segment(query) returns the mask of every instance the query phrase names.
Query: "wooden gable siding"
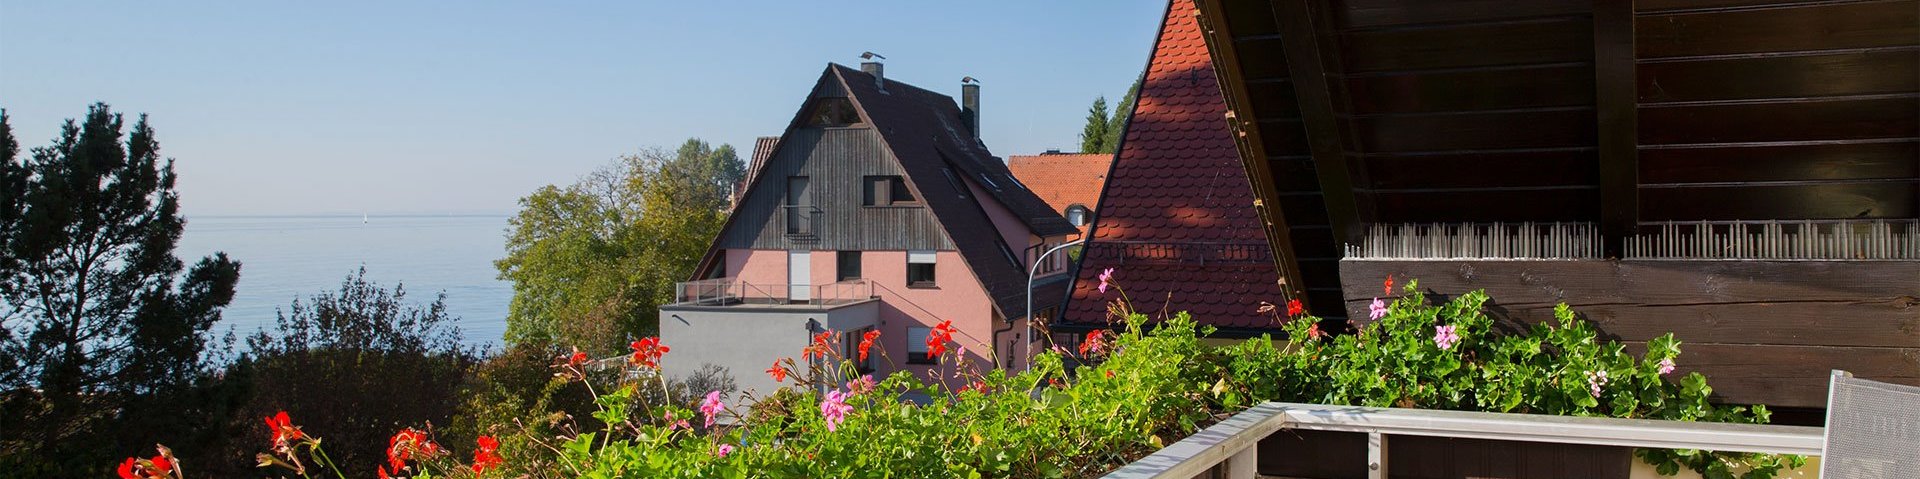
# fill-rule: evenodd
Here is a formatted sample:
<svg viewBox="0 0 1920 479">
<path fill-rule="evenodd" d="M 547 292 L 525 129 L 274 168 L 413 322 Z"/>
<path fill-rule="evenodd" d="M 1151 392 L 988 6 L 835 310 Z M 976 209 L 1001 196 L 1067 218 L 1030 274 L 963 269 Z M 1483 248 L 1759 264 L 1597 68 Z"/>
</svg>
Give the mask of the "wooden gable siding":
<svg viewBox="0 0 1920 479">
<path fill-rule="evenodd" d="M 738 227 L 729 229 L 720 240 L 721 248 L 780 250 L 905 250 L 918 249 L 951 250 L 954 246 L 930 210 L 923 206 L 901 207 L 863 207 L 863 177 L 874 175 L 907 176 L 874 129 L 861 127 L 843 128 L 797 128 L 783 141 L 756 181 L 768 182 L 755 189 L 735 212 Z M 786 235 L 786 216 L 784 209 L 789 176 L 808 176 L 808 198 L 817 211 L 813 212 L 814 235 L 807 236 Z"/>
</svg>

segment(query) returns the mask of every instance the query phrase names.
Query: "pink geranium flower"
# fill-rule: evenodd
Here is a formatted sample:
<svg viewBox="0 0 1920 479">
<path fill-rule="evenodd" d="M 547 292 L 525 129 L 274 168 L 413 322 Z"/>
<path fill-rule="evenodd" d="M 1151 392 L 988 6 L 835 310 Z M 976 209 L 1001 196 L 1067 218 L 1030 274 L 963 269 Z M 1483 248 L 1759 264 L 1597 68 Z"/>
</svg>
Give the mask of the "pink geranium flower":
<svg viewBox="0 0 1920 479">
<path fill-rule="evenodd" d="M 846 414 L 852 411 L 852 406 L 846 404 L 845 400 L 849 395 L 837 390 L 827 392 L 825 397 L 820 404 L 821 411 L 826 421 L 827 427 L 830 432 L 836 431 L 839 425 L 845 420 Z"/>
<path fill-rule="evenodd" d="M 1590 393 L 1595 398 L 1599 398 L 1602 392 L 1602 388 L 1609 382 L 1608 373 L 1604 370 L 1598 370 L 1596 371 L 1590 371 L 1586 372 Z"/>
<path fill-rule="evenodd" d="M 1387 308 L 1384 302 L 1378 298 L 1374 298 L 1369 306 L 1369 317 L 1373 320 L 1377 320 L 1383 317 L 1387 314 Z"/>
<path fill-rule="evenodd" d="M 1659 374 L 1664 375 L 1671 373 L 1675 368 L 1676 366 L 1674 362 L 1671 358 L 1666 358 L 1657 363 L 1657 370 Z"/>
<path fill-rule="evenodd" d="M 1443 350 L 1448 350 L 1460 340 L 1455 331 L 1455 326 L 1451 325 L 1437 326 L 1434 340 L 1437 346 Z"/>
<path fill-rule="evenodd" d="M 1116 269 L 1110 267 L 1104 269 L 1102 273 L 1098 276 L 1099 284 L 1097 288 L 1100 293 L 1105 293 L 1109 286 L 1110 281 L 1115 270 Z"/>
<path fill-rule="evenodd" d="M 716 390 L 707 394 L 700 407 L 699 410 L 705 417 L 705 424 L 708 428 L 714 425 L 716 416 L 722 411 L 724 407 L 720 399 L 721 393 Z"/>
<path fill-rule="evenodd" d="M 715 453 L 716 457 L 724 458 L 736 449 L 730 444 L 720 444 L 716 449 Z"/>
</svg>

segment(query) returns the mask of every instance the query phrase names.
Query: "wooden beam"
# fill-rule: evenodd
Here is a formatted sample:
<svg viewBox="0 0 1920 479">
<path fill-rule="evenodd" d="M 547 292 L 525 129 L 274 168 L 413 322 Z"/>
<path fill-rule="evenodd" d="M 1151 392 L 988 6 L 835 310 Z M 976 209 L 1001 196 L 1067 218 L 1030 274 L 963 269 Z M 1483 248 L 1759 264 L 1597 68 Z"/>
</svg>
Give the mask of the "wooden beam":
<svg viewBox="0 0 1920 479">
<path fill-rule="evenodd" d="M 1341 72 L 1338 54 L 1319 33 L 1331 22 L 1325 3 L 1312 0 L 1273 0 L 1270 5 L 1278 27 L 1289 73 L 1293 83 L 1322 195 L 1336 240 L 1344 244 L 1358 242 L 1366 226 L 1356 199 L 1355 188 L 1362 185 L 1355 181 L 1354 166 L 1350 164 L 1336 107 L 1337 80 L 1329 75 Z"/>
<path fill-rule="evenodd" d="M 1627 238 L 1634 234 L 1638 225 L 1639 203 L 1638 197 L 1637 134 L 1638 104 L 1634 38 L 1634 0 L 1593 0 L 1593 25 L 1597 140 L 1600 190 L 1600 220 L 1606 254 L 1610 257 L 1620 258 Z"/>
<path fill-rule="evenodd" d="M 1289 299 L 1297 298 L 1306 301 L 1304 284 L 1293 245 L 1289 225 L 1279 204 L 1273 169 L 1267 159 L 1245 82 L 1240 73 L 1238 53 L 1221 8 L 1223 0 L 1195 0 L 1197 20 L 1207 43 L 1219 86 L 1228 109 L 1227 121 L 1234 137 L 1239 155 L 1255 195 L 1254 207 L 1262 222 L 1276 268 L 1280 275 L 1277 280 L 1281 289 Z"/>
</svg>

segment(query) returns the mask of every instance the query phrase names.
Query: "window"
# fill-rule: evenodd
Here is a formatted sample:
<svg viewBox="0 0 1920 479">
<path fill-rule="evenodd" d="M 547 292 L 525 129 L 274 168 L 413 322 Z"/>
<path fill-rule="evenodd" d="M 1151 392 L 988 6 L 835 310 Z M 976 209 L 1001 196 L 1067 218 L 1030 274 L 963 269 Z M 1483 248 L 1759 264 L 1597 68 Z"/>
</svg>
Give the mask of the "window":
<svg viewBox="0 0 1920 479">
<path fill-rule="evenodd" d="M 851 125 L 861 123 L 860 117 L 851 102 L 846 98 L 819 98 L 814 109 L 810 114 L 808 126 L 826 127 Z"/>
<path fill-rule="evenodd" d="M 907 364 L 938 364 L 937 357 L 930 356 L 926 342 L 931 330 L 925 327 L 909 327 L 907 336 L 908 346 Z"/>
<path fill-rule="evenodd" d="M 936 277 L 935 273 L 936 253 L 930 250 L 917 250 L 908 252 L 907 283 L 909 287 L 920 288 L 929 288 L 936 287 Z"/>
<path fill-rule="evenodd" d="M 862 278 L 861 255 L 862 251 L 839 251 L 836 253 L 837 259 L 837 273 L 836 277 L 838 281 L 844 281 Z"/>
<path fill-rule="evenodd" d="M 889 206 L 915 203 L 916 200 L 901 176 L 865 176 L 863 183 L 864 187 L 863 202 L 864 206 Z"/>
<path fill-rule="evenodd" d="M 876 357 L 880 356 L 883 352 L 876 350 L 869 350 L 869 357 L 864 361 L 860 360 L 858 346 L 868 332 L 874 331 L 874 327 L 863 327 L 841 335 L 842 356 L 854 362 L 859 373 L 864 374 L 874 372 L 873 364 Z M 880 343 L 873 344 L 874 349 L 881 348 Z"/>
<path fill-rule="evenodd" d="M 1083 227 L 1091 221 L 1089 209 L 1083 205 L 1079 204 L 1075 204 L 1068 207 L 1066 211 L 1066 219 L 1073 225 L 1077 227 Z"/>
<path fill-rule="evenodd" d="M 1000 188 L 988 175 L 984 173 L 980 175 L 981 180 L 990 188 L 991 188 L 997 192 Z"/>
<path fill-rule="evenodd" d="M 807 197 L 808 176 L 790 176 L 787 183 L 786 200 L 786 234 L 793 235 L 813 235 L 812 213 L 810 203 Z"/>
</svg>

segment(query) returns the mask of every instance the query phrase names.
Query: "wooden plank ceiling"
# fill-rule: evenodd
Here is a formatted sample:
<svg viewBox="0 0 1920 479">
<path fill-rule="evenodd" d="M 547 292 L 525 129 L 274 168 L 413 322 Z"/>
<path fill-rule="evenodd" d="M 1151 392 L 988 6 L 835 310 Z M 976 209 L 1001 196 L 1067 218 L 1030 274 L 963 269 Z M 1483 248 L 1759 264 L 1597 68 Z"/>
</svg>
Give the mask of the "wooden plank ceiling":
<svg viewBox="0 0 1920 479">
<path fill-rule="evenodd" d="M 1612 256 L 1624 237 L 1664 221 L 1920 218 L 1920 1 L 1596 0 L 1203 0 L 1197 4 L 1252 178 L 1282 239 L 1294 249 L 1309 301 L 1339 301 L 1337 264 L 1341 243 L 1355 240 L 1369 224 L 1517 221 L 1593 222 L 1602 226 Z"/>
</svg>

